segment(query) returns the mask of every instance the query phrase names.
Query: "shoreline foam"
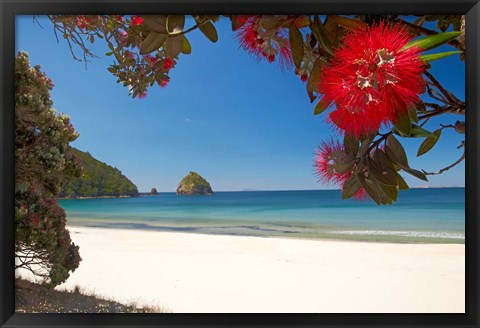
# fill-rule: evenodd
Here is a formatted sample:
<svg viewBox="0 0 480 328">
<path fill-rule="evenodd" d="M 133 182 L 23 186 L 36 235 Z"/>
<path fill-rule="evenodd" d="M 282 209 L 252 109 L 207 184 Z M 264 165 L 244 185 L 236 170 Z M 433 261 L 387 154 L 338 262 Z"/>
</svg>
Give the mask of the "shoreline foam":
<svg viewBox="0 0 480 328">
<path fill-rule="evenodd" d="M 102 219 L 76 218 L 69 217 L 69 226 L 93 228 L 116 229 L 169 232 L 189 233 L 234 236 L 247 236 L 297 239 L 363 241 L 367 242 L 421 244 L 465 244 L 465 238 L 463 233 L 450 231 L 394 230 L 342 230 L 338 227 L 324 227 L 293 225 L 283 225 L 276 223 L 260 223 L 246 222 L 242 224 L 227 222 L 214 224 L 210 222 L 194 222 L 187 224 L 176 224 L 168 222 L 156 222 L 156 224 L 140 220 L 135 221 L 131 220 L 115 219 L 106 220 Z"/>
</svg>

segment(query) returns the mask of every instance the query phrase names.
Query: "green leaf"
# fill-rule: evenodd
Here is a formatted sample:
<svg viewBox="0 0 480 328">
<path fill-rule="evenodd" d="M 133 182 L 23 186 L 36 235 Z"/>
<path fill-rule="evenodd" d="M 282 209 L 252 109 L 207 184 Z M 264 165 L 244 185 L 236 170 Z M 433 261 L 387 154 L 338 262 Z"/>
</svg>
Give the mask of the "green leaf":
<svg viewBox="0 0 480 328">
<path fill-rule="evenodd" d="M 410 168 L 404 168 L 406 167 L 402 168 L 404 171 L 416 177 L 417 178 L 428 182 L 428 180 L 424 173 L 421 172 L 417 170 Z"/>
<path fill-rule="evenodd" d="M 294 63 L 296 68 L 300 68 L 304 55 L 304 47 L 302 34 L 296 26 L 292 24 L 292 25 L 289 26 L 289 40 L 293 61 Z"/>
<path fill-rule="evenodd" d="M 334 167 L 335 171 L 341 174 L 346 174 L 346 173 L 351 171 L 354 167 L 355 163 L 356 162 L 352 159 L 349 160 L 344 162 L 339 162 L 334 165 Z"/>
<path fill-rule="evenodd" d="M 442 59 L 455 54 L 460 54 L 463 52 L 461 51 L 448 51 L 450 52 L 445 52 L 433 54 L 428 54 L 420 56 L 420 59 L 427 63 L 437 60 Z"/>
<path fill-rule="evenodd" d="M 191 50 L 191 45 L 187 38 L 185 37 L 184 36 L 182 43 L 183 41 L 182 45 L 181 52 L 185 54 L 190 54 L 192 49 Z"/>
<path fill-rule="evenodd" d="M 358 179 L 361 185 L 366 192 L 370 197 L 371 199 L 375 201 L 377 205 L 381 205 L 381 197 L 377 189 L 377 188 L 371 180 L 367 179 L 362 176 L 358 175 Z"/>
<path fill-rule="evenodd" d="M 144 19 L 142 26 L 143 24 L 148 30 L 159 33 L 163 34 L 167 34 L 167 26 L 166 22 L 167 20 L 166 16 L 162 15 L 146 15 L 141 17 Z"/>
<path fill-rule="evenodd" d="M 421 113 L 426 113 L 427 111 L 426 107 L 423 101 L 420 101 L 416 106 L 417 111 Z"/>
<path fill-rule="evenodd" d="M 406 45 L 403 49 L 404 50 L 414 46 L 418 47 L 424 50 L 429 50 L 435 48 L 452 40 L 460 35 L 461 33 L 459 30 L 454 32 L 450 32 L 440 33 L 422 38 L 414 40 Z"/>
<path fill-rule="evenodd" d="M 317 59 L 314 64 L 311 72 L 310 73 L 309 78 L 307 82 L 307 90 L 310 92 L 314 91 L 318 91 L 318 81 L 320 80 L 323 68 L 323 64 L 322 60 L 318 59 Z"/>
<path fill-rule="evenodd" d="M 372 175 L 368 180 L 370 179 L 372 183 L 372 187 L 374 188 L 378 195 L 379 203 L 383 205 L 390 204 L 392 204 L 393 200 L 393 199 L 388 196 L 381 187 L 382 186 Z"/>
<path fill-rule="evenodd" d="M 166 19 L 167 32 L 170 34 L 174 34 L 182 32 L 185 24 L 185 16 L 181 15 L 168 15 Z"/>
<path fill-rule="evenodd" d="M 417 110 L 415 107 L 410 107 L 410 109 L 408 111 L 408 115 L 411 121 L 415 123 L 418 123 L 418 119 Z"/>
<path fill-rule="evenodd" d="M 332 43 L 330 39 L 329 38 L 328 33 L 322 23 L 318 18 L 318 16 L 316 16 L 313 23 L 309 25 L 312 31 L 312 32 L 323 47 L 321 48 L 328 52 L 327 53 L 331 55 L 333 53 L 332 48 Z"/>
<path fill-rule="evenodd" d="M 396 172 L 396 169 L 394 164 L 391 160 L 385 153 L 382 149 L 377 149 L 375 153 L 375 155 L 382 168 L 384 168 L 388 169 L 393 172 Z"/>
<path fill-rule="evenodd" d="M 213 42 L 217 42 L 218 39 L 218 35 L 216 30 L 214 26 L 211 22 L 207 22 L 199 27 L 200 31 L 211 41 Z"/>
<path fill-rule="evenodd" d="M 326 103 L 322 100 L 321 100 L 319 101 L 318 101 L 314 109 L 314 115 L 317 115 L 323 112 L 328 108 L 328 104 L 324 104 Z"/>
<path fill-rule="evenodd" d="M 348 177 L 343 186 L 342 191 L 342 199 L 346 199 L 350 198 L 356 194 L 361 187 L 360 181 L 358 179 L 357 175 L 353 174 Z"/>
<path fill-rule="evenodd" d="M 362 154 L 360 155 L 364 156 L 368 153 L 370 144 L 372 142 L 372 138 L 368 137 L 363 138 L 365 139 L 361 139 L 361 144 Z"/>
<path fill-rule="evenodd" d="M 278 29 L 282 24 L 283 23 L 281 19 L 278 19 L 278 17 L 271 15 L 265 15 L 267 16 L 262 16 L 259 22 L 260 25 L 266 30 L 271 30 Z"/>
<path fill-rule="evenodd" d="M 359 148 L 359 140 L 354 136 L 346 133 L 344 137 L 344 146 L 346 153 L 350 155 L 355 156 L 358 154 Z"/>
<path fill-rule="evenodd" d="M 417 157 L 422 155 L 426 153 L 433 148 L 439 139 L 442 131 L 443 130 L 439 129 L 433 132 L 433 134 L 437 137 L 427 137 L 422 143 L 419 148 L 417 153 Z"/>
<path fill-rule="evenodd" d="M 207 18 L 214 22 L 218 22 L 220 19 L 220 15 L 207 15 Z"/>
<path fill-rule="evenodd" d="M 397 180 L 395 174 L 395 172 L 383 167 L 379 163 L 372 159 L 368 159 L 367 164 L 368 170 L 373 176 L 376 180 L 382 184 L 392 186 L 397 186 Z M 377 159 L 378 161 L 378 156 Z"/>
<path fill-rule="evenodd" d="M 397 187 L 393 186 L 386 185 L 382 184 L 379 184 L 379 186 L 385 194 L 388 197 L 392 200 L 395 201 L 397 200 L 398 192 L 398 191 Z"/>
<path fill-rule="evenodd" d="M 180 53 L 182 49 L 183 41 L 185 37 L 184 35 L 178 35 L 180 36 L 170 37 L 168 38 L 165 43 L 165 50 L 168 56 L 172 58 L 176 58 Z"/>
<path fill-rule="evenodd" d="M 406 113 L 398 113 L 397 116 L 396 120 L 394 123 L 395 128 L 399 131 L 401 135 L 407 137 L 411 135 L 412 131 L 412 125 L 408 112 L 404 112 Z"/>
<path fill-rule="evenodd" d="M 408 168 L 409 166 L 407 157 L 404 149 L 400 142 L 392 135 L 387 136 L 387 143 L 385 149 L 385 151 L 387 155 L 392 161 L 396 163 L 402 167 L 404 167 Z"/>
<path fill-rule="evenodd" d="M 396 176 L 398 184 L 398 188 L 401 190 L 408 190 L 409 188 L 408 184 L 405 181 L 401 175 L 397 173 Z"/>
<path fill-rule="evenodd" d="M 419 126 L 415 125 L 413 125 L 411 137 L 427 137 L 438 138 L 438 137 L 429 131 Z"/>
<path fill-rule="evenodd" d="M 143 41 L 141 42 L 140 47 L 140 54 L 147 54 L 159 49 L 165 42 L 168 38 L 168 34 L 163 34 L 152 31 L 151 31 Z"/>
</svg>

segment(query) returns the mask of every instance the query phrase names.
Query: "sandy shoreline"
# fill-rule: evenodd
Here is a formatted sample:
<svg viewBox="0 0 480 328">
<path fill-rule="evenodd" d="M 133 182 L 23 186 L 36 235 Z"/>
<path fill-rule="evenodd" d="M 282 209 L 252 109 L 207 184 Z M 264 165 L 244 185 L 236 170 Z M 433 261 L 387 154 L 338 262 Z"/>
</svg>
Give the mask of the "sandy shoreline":
<svg viewBox="0 0 480 328">
<path fill-rule="evenodd" d="M 465 308 L 465 246 L 456 244 L 400 244 L 229 236 L 184 233 L 77 227 L 70 227 L 72 240 L 79 245 L 83 260 L 79 267 L 64 284 L 56 289 L 71 289 L 77 285 L 85 290 L 123 302 L 135 301 L 141 304 L 155 305 L 172 312 L 288 312 L 353 313 L 366 312 L 381 313 L 436 312 L 463 313 Z"/>
</svg>

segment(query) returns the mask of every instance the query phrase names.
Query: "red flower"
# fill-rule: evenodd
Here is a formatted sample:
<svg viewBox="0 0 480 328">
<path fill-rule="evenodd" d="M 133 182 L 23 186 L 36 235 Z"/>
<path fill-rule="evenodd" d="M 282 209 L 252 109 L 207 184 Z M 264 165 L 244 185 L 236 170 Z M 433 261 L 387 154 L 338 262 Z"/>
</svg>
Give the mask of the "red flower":
<svg viewBox="0 0 480 328">
<path fill-rule="evenodd" d="M 336 164 L 342 162 L 346 156 L 343 146 L 337 141 L 331 140 L 328 142 L 322 142 L 316 152 L 314 163 L 316 174 L 319 178 L 322 181 L 329 184 L 335 184 L 343 188 L 346 180 L 351 176 L 352 172 L 340 173 L 335 170 Z M 366 192 L 361 187 L 353 197 L 359 199 L 365 198 Z"/>
<path fill-rule="evenodd" d="M 403 49 L 413 38 L 401 25 L 390 25 L 385 22 L 371 26 L 360 26 L 345 36 L 342 46 L 336 50 L 334 57 L 329 66 L 324 68 L 319 84 L 319 91 L 323 96 L 321 101 L 328 105 L 335 103 L 337 109 L 330 113 L 330 120 L 342 130 L 358 137 L 363 134 L 377 131 L 382 123 L 395 122 L 399 113 L 404 113 L 419 101 L 419 94 L 423 93 L 425 82 L 421 76 L 425 69 L 423 61 L 419 57 L 420 49 L 415 47 Z"/>
<path fill-rule="evenodd" d="M 150 55 L 151 54 L 147 54 L 142 57 L 147 61 L 147 62 L 150 67 L 153 67 L 156 63 L 158 60 L 157 58 Z"/>
<path fill-rule="evenodd" d="M 142 99 L 146 97 L 147 96 L 147 92 L 146 91 L 141 93 L 138 95 L 139 98 Z"/>
<path fill-rule="evenodd" d="M 335 171 L 335 167 L 336 163 L 341 160 L 345 153 L 342 145 L 337 141 L 331 140 L 328 142 L 322 141 L 316 152 L 315 157 L 315 165 L 316 173 L 319 179 L 327 183 L 343 183 L 346 179 L 345 174 L 341 174 Z"/>
<path fill-rule="evenodd" d="M 163 88 L 164 88 L 168 85 L 169 81 L 170 80 L 165 80 L 167 79 L 163 80 L 162 80 L 160 84 L 160 87 Z"/>
<path fill-rule="evenodd" d="M 80 15 L 78 16 L 77 17 L 77 26 L 81 28 L 81 29 L 85 29 L 87 25 L 87 24 L 91 22 L 91 18 L 85 17 L 87 16 Z"/>
<path fill-rule="evenodd" d="M 140 25 L 143 23 L 144 19 L 138 16 L 132 16 L 131 21 L 130 27 L 131 25 L 131 27 L 135 26 Z"/>
<path fill-rule="evenodd" d="M 170 70 L 173 66 L 174 62 L 170 57 L 166 57 L 163 64 L 163 70 L 167 70 L 166 71 Z"/>
<path fill-rule="evenodd" d="M 263 29 L 260 22 L 262 16 L 244 16 L 241 21 L 245 20 L 245 22 L 237 32 L 237 37 L 240 43 L 240 47 L 254 56 L 257 61 L 260 61 L 263 57 L 270 63 L 274 62 L 279 54 L 280 67 L 284 68 L 290 68 L 292 65 L 292 58 L 288 40 L 288 34 L 286 34 L 286 29 L 281 28 L 272 35 L 271 31 Z"/>
<path fill-rule="evenodd" d="M 86 26 L 82 19 L 77 18 L 77 26 L 82 29 L 84 29 Z"/>
<path fill-rule="evenodd" d="M 255 56 L 257 60 L 260 60 L 262 53 L 262 47 L 264 40 L 259 37 L 257 32 L 259 19 L 262 17 L 260 16 L 253 16 L 248 18 L 244 17 L 246 21 L 242 27 L 238 30 L 237 37 L 239 39 L 240 45 L 244 50 Z"/>
</svg>

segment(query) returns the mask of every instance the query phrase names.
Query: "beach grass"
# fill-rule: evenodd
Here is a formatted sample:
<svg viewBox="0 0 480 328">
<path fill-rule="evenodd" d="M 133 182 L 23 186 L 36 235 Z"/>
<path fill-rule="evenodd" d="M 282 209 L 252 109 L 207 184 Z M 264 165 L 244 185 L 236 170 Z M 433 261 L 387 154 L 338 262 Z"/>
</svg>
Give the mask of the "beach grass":
<svg viewBox="0 0 480 328">
<path fill-rule="evenodd" d="M 105 297 L 101 297 L 91 292 L 85 291 L 81 286 L 77 285 L 70 291 L 60 291 L 52 289 L 40 284 L 17 278 L 15 284 L 15 311 L 18 313 L 168 313 L 169 311 L 163 308 L 156 306 L 144 306 L 135 301 L 124 303 L 117 302 L 113 298 Z"/>
</svg>

